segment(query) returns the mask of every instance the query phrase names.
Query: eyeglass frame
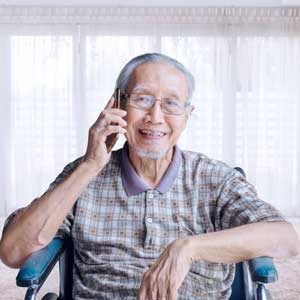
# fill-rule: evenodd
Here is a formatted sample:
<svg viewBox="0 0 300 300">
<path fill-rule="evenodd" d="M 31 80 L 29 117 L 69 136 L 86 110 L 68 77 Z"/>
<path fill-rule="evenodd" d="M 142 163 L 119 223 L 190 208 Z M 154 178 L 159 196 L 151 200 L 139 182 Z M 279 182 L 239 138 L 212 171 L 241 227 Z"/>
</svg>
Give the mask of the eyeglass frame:
<svg viewBox="0 0 300 300">
<path fill-rule="evenodd" d="M 131 106 L 140 110 L 148 111 L 152 109 L 154 107 L 155 103 L 155 102 L 159 101 L 161 102 L 160 106 L 163 113 L 170 115 L 175 115 L 179 116 L 184 114 L 184 111 L 183 112 L 179 114 L 171 113 L 164 111 L 164 109 L 163 104 L 162 106 L 163 101 L 168 100 L 175 100 L 180 102 L 181 101 L 177 99 L 165 98 L 160 99 L 153 96 L 153 95 L 141 93 L 122 93 L 121 96 L 123 98 L 130 103 L 130 101 L 128 101 L 128 98 L 130 98 L 131 94 L 135 94 L 140 95 L 150 96 L 154 98 L 154 101 L 152 105 L 149 109 L 144 109 L 140 107 L 133 106 Z M 192 104 L 190 102 L 186 101 L 184 104 L 184 109 L 187 107 L 188 107 Z"/>
</svg>

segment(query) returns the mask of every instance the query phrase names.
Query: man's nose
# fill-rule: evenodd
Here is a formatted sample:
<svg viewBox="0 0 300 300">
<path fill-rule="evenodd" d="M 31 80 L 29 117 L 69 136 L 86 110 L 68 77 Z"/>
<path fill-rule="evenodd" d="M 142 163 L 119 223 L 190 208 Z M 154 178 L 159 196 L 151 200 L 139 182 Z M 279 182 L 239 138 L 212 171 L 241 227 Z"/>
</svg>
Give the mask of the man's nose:
<svg viewBox="0 0 300 300">
<path fill-rule="evenodd" d="M 147 113 L 149 119 L 150 119 L 152 123 L 159 123 L 163 122 L 164 118 L 164 112 L 162 111 L 161 104 L 161 100 L 157 99 L 154 103 L 152 107 L 149 109 L 148 114 Z"/>
</svg>

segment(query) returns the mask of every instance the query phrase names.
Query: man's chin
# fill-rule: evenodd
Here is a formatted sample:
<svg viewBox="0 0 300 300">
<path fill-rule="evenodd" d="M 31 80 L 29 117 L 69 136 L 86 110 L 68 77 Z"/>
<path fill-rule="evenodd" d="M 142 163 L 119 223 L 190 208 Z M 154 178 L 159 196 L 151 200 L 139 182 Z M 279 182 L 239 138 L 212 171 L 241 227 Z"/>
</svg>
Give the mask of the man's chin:
<svg viewBox="0 0 300 300">
<path fill-rule="evenodd" d="M 135 151 L 139 157 L 144 158 L 148 158 L 157 160 L 162 158 L 167 155 L 167 150 L 162 150 L 148 149 L 140 147 L 135 147 Z"/>
</svg>

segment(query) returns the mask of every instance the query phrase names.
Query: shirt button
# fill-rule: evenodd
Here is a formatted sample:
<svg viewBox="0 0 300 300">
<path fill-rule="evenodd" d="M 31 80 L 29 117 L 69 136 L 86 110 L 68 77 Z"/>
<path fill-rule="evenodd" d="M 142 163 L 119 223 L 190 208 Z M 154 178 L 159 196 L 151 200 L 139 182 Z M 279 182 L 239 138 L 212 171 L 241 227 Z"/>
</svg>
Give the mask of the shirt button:
<svg viewBox="0 0 300 300">
<path fill-rule="evenodd" d="M 150 225 L 153 221 L 153 219 L 151 218 L 147 218 L 147 223 L 150 223 Z"/>
<path fill-rule="evenodd" d="M 149 195 L 150 200 L 151 199 L 155 196 L 151 193 Z"/>
</svg>

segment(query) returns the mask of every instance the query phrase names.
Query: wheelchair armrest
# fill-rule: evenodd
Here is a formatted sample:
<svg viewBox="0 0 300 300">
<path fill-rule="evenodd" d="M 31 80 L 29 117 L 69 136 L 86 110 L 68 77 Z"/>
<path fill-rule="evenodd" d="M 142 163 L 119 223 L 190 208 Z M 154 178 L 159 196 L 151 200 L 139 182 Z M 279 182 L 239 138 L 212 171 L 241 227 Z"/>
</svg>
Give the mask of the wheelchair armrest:
<svg viewBox="0 0 300 300">
<path fill-rule="evenodd" d="M 253 259 L 248 262 L 249 267 L 252 280 L 255 282 L 264 283 L 271 283 L 277 281 L 278 277 L 277 271 L 274 264 L 273 259 L 272 257 L 260 257 Z"/>
<path fill-rule="evenodd" d="M 54 238 L 47 246 L 42 249 L 31 254 L 22 267 L 19 271 L 16 280 L 17 285 L 21 287 L 28 287 L 34 285 L 41 286 L 46 279 L 60 257 L 63 252 L 64 248 L 64 240 L 61 238 Z"/>
</svg>

